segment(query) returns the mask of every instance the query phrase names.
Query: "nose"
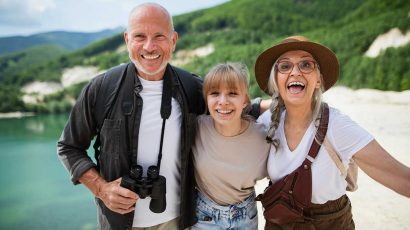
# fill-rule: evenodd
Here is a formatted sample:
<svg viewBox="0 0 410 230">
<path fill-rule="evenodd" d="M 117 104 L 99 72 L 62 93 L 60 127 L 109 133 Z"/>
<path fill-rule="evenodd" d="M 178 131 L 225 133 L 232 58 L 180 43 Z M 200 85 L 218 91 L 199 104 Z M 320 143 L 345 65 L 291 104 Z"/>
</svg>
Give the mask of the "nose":
<svg viewBox="0 0 410 230">
<path fill-rule="evenodd" d="M 290 75 L 293 76 L 301 75 L 302 74 L 299 68 L 298 64 L 293 64 L 293 67 L 291 72 Z"/>
<path fill-rule="evenodd" d="M 222 93 L 219 97 L 218 103 L 221 104 L 228 104 L 227 96 L 223 94 Z"/>
<path fill-rule="evenodd" d="M 148 38 L 144 44 L 143 48 L 147 51 L 150 52 L 154 50 L 155 49 L 155 45 L 154 41 L 150 38 Z"/>
</svg>

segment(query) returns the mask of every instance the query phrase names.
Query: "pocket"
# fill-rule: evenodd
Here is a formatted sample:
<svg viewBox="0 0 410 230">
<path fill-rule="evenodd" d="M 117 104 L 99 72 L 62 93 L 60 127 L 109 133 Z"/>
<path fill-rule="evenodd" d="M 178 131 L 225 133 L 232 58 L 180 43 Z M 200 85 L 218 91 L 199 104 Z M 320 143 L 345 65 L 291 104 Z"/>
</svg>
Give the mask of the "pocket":
<svg viewBox="0 0 410 230">
<path fill-rule="evenodd" d="M 252 220 L 253 219 L 257 216 L 257 207 L 256 202 L 251 202 L 247 207 L 247 214 L 248 218 Z"/>
<path fill-rule="evenodd" d="M 206 224 L 210 224 L 215 223 L 215 219 L 213 213 L 213 209 L 207 205 L 206 201 L 202 200 L 199 196 L 197 199 L 197 201 L 196 216 L 198 220 L 198 222 Z"/>
<path fill-rule="evenodd" d="M 276 200 L 273 204 L 268 207 L 265 208 L 264 215 L 265 219 L 270 222 L 278 224 L 285 224 L 296 221 L 296 220 L 300 219 L 303 215 L 302 211 L 295 209 L 283 199 Z"/>
<path fill-rule="evenodd" d="M 101 143 L 101 154 L 99 158 L 101 169 L 102 176 L 107 180 L 110 181 L 114 179 L 118 178 L 120 172 L 119 165 L 120 140 L 120 133 L 121 121 L 120 119 L 114 120 L 109 119 L 105 119 L 103 125 L 101 129 L 100 137 Z"/>
</svg>

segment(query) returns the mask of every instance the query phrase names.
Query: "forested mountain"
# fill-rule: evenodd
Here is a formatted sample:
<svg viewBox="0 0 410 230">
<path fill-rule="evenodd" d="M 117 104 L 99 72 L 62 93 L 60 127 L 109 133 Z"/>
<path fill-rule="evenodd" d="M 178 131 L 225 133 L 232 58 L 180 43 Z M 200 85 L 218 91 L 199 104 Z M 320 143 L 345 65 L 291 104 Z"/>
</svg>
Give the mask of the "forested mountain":
<svg viewBox="0 0 410 230">
<path fill-rule="evenodd" d="M 410 30 L 410 2 L 406 0 L 357 0 L 353 1 L 321 0 L 232 0 L 224 4 L 211 8 L 173 17 L 175 28 L 179 35 L 176 54 L 174 58 L 179 66 L 203 76 L 210 68 L 217 63 L 229 61 L 239 61 L 244 63 L 248 66 L 251 76 L 251 93 L 252 97 L 264 95 L 257 86 L 254 79 L 254 63 L 259 53 L 285 37 L 297 34 L 306 36 L 329 47 L 336 52 L 342 67 L 339 83 L 354 88 L 370 88 L 401 91 L 410 89 L 410 43 L 396 48 L 389 48 L 375 57 L 365 56 L 366 52 L 379 35 L 387 33 L 394 28 L 398 28 L 403 34 Z M 119 34 L 113 37 L 93 44 L 80 50 L 60 56 L 49 62 L 22 66 L 19 71 L 8 71 L 6 75 L 4 69 L 0 68 L 0 86 L 12 91 L 26 83 L 36 80 L 60 81 L 63 70 L 75 66 L 96 66 L 102 70 L 124 62 L 128 62 L 128 57 L 123 40 L 123 35 Z M 202 47 L 213 47 L 208 55 L 193 57 L 187 61 L 177 62 L 184 51 L 197 49 Z M 80 86 L 73 89 L 68 89 L 45 100 L 43 108 L 47 108 L 47 103 L 54 100 L 63 103 L 69 95 L 75 97 Z M 38 107 L 25 107 L 25 109 L 38 110 Z M 0 66 L 4 65 L 4 59 L 0 58 Z M 64 106 L 57 110 L 63 110 L 70 106 Z"/>
<path fill-rule="evenodd" d="M 25 36 L 16 36 L 0 37 L 0 55 L 2 55 L 16 52 L 21 51 L 27 48 L 40 45 L 58 45 L 68 50 L 72 51 L 84 47 L 97 40 L 109 37 L 120 32 L 124 30 L 123 28 L 117 28 L 113 29 L 108 29 L 96 32 L 89 33 L 81 32 L 54 31 Z"/>
</svg>

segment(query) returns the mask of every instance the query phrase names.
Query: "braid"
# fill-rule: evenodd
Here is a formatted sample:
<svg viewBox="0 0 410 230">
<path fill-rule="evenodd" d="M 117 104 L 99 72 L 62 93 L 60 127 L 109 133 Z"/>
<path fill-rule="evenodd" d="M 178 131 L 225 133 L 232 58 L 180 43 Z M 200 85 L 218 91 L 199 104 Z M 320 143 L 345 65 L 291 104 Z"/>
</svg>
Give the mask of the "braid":
<svg viewBox="0 0 410 230">
<path fill-rule="evenodd" d="M 276 149 L 279 147 L 280 143 L 279 138 L 273 139 L 275 132 L 279 125 L 280 118 L 283 105 L 283 101 L 278 92 L 274 91 L 272 95 L 272 102 L 270 106 L 271 116 L 271 121 L 270 126 L 266 139 L 268 143 L 270 143 L 274 145 Z"/>
</svg>

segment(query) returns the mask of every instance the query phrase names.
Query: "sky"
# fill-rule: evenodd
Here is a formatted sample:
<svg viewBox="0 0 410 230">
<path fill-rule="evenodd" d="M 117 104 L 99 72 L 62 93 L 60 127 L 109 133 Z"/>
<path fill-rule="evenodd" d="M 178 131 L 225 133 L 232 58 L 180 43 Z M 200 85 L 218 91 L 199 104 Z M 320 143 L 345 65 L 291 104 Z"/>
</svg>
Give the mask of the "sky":
<svg viewBox="0 0 410 230">
<path fill-rule="evenodd" d="M 24 36 L 42 32 L 59 30 L 81 32 L 94 32 L 106 29 L 111 29 L 121 26 L 125 28 L 129 12 L 134 6 L 148 1 L 134 0 L 0 0 L 0 37 L 20 35 Z M 165 7 L 174 16 L 200 9 L 215 6 L 230 0 L 151 0 L 151 2 L 155 2 Z"/>
</svg>

